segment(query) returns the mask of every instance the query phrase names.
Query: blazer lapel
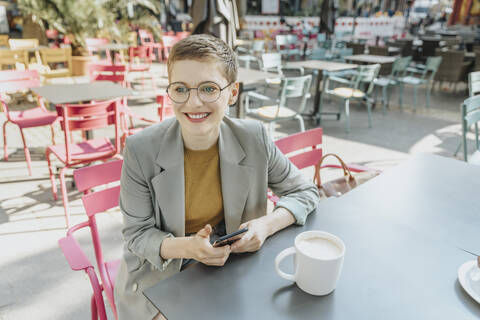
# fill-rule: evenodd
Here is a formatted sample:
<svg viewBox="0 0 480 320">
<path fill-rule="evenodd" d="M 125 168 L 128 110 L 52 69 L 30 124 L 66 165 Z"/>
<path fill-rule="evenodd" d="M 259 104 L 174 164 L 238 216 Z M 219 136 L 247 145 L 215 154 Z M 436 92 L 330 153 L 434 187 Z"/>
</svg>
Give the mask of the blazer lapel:
<svg viewBox="0 0 480 320">
<path fill-rule="evenodd" d="M 185 202 L 184 169 L 184 161 L 183 142 L 178 122 L 176 121 L 165 133 L 160 144 L 159 152 L 155 161 L 156 164 L 160 166 L 160 173 L 153 178 L 151 182 L 155 192 L 155 196 L 162 215 L 162 228 L 171 232 L 178 237 L 185 236 Z M 167 149 L 169 152 L 162 152 Z"/>
<path fill-rule="evenodd" d="M 220 167 L 222 191 L 224 212 L 227 234 L 237 230 L 241 223 L 243 213 L 250 188 L 250 183 L 253 172 L 253 168 L 240 164 L 246 155 L 242 147 L 228 125 L 226 125 L 222 120 L 219 141 L 219 147 Z"/>
</svg>

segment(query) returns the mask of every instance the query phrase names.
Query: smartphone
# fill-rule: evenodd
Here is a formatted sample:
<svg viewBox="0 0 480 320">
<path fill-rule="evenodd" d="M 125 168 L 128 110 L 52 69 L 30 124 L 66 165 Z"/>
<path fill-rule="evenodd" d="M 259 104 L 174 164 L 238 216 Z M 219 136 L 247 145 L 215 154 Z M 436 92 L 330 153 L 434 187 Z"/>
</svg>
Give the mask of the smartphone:
<svg viewBox="0 0 480 320">
<path fill-rule="evenodd" d="M 219 238 L 213 243 L 213 247 L 219 247 L 232 244 L 233 243 L 239 239 L 230 239 L 232 238 L 248 231 L 248 228 L 244 228 L 231 233 L 226 235 Z"/>
</svg>

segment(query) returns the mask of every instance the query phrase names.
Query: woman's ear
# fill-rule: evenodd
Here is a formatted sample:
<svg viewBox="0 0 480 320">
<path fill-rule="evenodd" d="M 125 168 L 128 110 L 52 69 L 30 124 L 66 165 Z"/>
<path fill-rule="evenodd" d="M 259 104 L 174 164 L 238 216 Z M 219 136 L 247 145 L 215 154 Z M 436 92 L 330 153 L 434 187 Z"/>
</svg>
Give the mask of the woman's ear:
<svg viewBox="0 0 480 320">
<path fill-rule="evenodd" d="M 235 104 L 238 98 L 239 90 L 239 84 L 240 83 L 236 82 L 232 84 L 230 92 L 230 96 L 229 99 L 228 104 L 231 105 Z"/>
</svg>

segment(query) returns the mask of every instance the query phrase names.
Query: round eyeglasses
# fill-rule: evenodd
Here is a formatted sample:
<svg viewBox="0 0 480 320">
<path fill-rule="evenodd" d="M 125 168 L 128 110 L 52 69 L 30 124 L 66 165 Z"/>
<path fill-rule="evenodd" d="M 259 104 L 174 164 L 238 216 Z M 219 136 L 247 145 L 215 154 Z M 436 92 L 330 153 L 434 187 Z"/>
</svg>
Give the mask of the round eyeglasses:
<svg viewBox="0 0 480 320">
<path fill-rule="evenodd" d="M 214 82 L 204 82 L 200 84 L 197 88 L 191 88 L 187 87 L 185 83 L 179 82 L 175 82 L 168 85 L 167 89 L 167 93 L 169 97 L 173 102 L 178 103 L 184 103 L 188 101 L 190 94 L 190 90 L 197 89 L 197 94 L 200 100 L 205 103 L 211 103 L 215 102 L 220 98 L 221 92 L 232 84 L 232 82 L 222 88 Z"/>
</svg>

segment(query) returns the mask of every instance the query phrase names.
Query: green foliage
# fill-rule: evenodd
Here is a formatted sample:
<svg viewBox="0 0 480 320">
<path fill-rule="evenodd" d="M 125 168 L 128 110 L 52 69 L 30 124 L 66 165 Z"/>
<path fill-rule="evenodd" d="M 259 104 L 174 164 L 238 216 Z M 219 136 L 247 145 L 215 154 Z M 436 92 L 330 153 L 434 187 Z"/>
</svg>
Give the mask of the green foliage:
<svg viewBox="0 0 480 320">
<path fill-rule="evenodd" d="M 70 34 L 74 36 L 73 45 L 77 47 L 85 45 L 85 38 L 94 37 L 104 37 L 126 43 L 128 40 L 128 34 L 131 30 L 131 26 L 135 26 L 148 29 L 158 36 L 160 32 L 160 25 L 157 18 L 160 13 L 160 1 L 150 0 L 83 0 L 79 1 L 65 0 L 17 0 L 18 6 L 24 15 L 32 15 L 45 29 L 45 23 L 47 23 L 49 28 L 55 29 L 64 34 Z M 128 3 L 134 4 L 134 16 L 131 18 L 128 17 Z"/>
</svg>

